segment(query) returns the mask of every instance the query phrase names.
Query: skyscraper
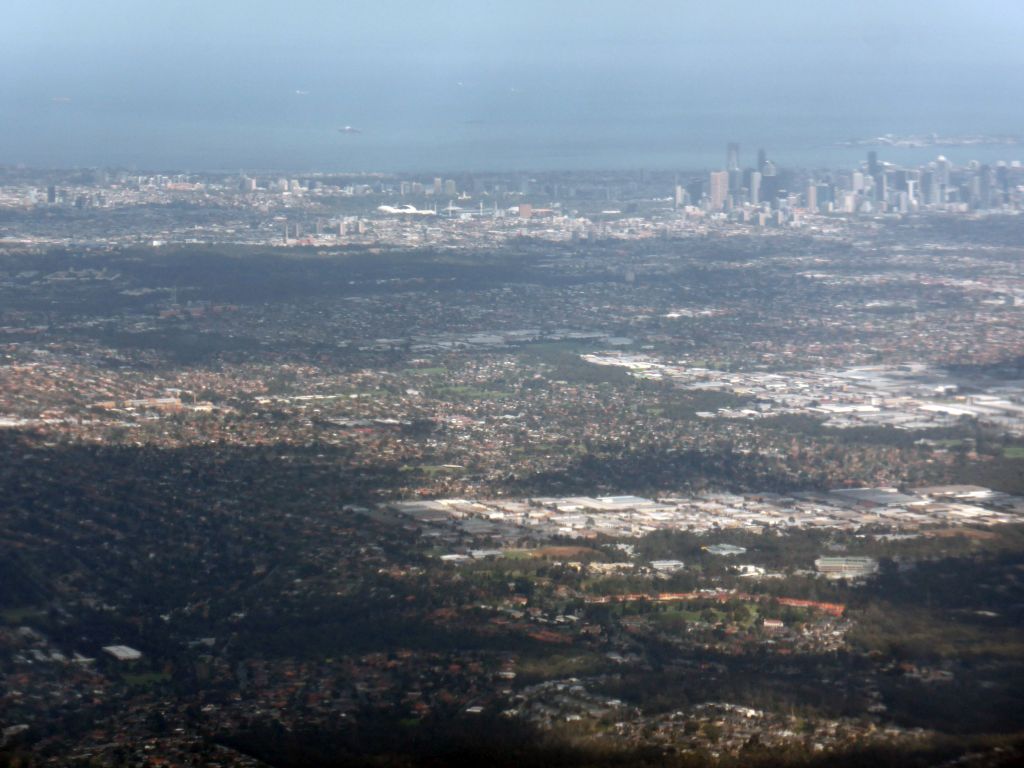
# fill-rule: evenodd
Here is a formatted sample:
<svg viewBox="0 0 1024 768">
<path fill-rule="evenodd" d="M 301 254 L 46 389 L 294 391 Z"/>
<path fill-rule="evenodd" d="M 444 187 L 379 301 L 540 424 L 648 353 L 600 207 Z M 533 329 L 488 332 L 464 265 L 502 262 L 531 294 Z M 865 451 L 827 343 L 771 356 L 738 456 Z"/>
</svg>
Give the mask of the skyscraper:
<svg viewBox="0 0 1024 768">
<path fill-rule="evenodd" d="M 979 189 L 979 204 L 981 208 L 987 209 L 992 207 L 993 197 L 993 174 L 990 165 L 983 165 L 978 169 Z"/>
<path fill-rule="evenodd" d="M 731 141 L 727 146 L 727 159 L 726 170 L 731 171 L 739 171 L 739 144 Z"/>
<path fill-rule="evenodd" d="M 710 172 L 709 183 L 709 205 L 711 211 L 721 211 L 724 206 L 728 194 L 729 178 L 729 173 L 725 171 Z"/>
<path fill-rule="evenodd" d="M 807 187 L 806 196 L 806 207 L 809 213 L 817 213 L 817 187 L 815 183 L 811 182 Z"/>
<path fill-rule="evenodd" d="M 886 202 L 888 198 L 888 187 L 886 173 L 880 169 L 874 177 L 874 199 L 880 203 Z"/>
<path fill-rule="evenodd" d="M 762 175 L 759 171 L 753 171 L 750 176 L 750 186 L 749 191 L 751 204 L 756 205 L 760 204 L 760 199 Z"/>
<path fill-rule="evenodd" d="M 873 177 L 878 175 L 879 167 L 876 151 L 868 151 L 868 173 Z"/>
<path fill-rule="evenodd" d="M 935 162 L 935 181 L 937 188 L 937 202 L 941 204 L 946 203 L 949 198 L 949 191 L 951 187 L 951 162 L 944 156 L 940 155 Z"/>
<path fill-rule="evenodd" d="M 939 199 L 938 188 L 935 171 L 930 168 L 922 172 L 920 188 L 922 201 L 926 204 L 931 205 L 937 204 Z"/>
</svg>

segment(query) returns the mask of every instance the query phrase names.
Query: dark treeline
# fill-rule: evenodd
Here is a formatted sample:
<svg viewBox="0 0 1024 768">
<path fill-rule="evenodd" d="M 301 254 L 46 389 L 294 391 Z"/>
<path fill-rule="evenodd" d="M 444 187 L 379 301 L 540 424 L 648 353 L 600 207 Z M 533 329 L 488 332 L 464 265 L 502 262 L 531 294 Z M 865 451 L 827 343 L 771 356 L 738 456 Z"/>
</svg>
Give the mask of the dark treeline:
<svg viewBox="0 0 1024 768">
<path fill-rule="evenodd" d="M 485 714 L 478 716 L 437 717 L 414 724 L 382 716 L 332 728 L 292 732 L 272 723 L 256 726 L 242 733 L 221 735 L 217 741 L 279 768 L 394 768 L 491 766 L 495 768 L 622 768 L 633 765 L 666 768 L 843 768 L 925 768 L 964 759 L 971 765 L 1000 768 L 1019 765 L 1024 755 L 1024 743 L 1012 737 L 941 738 L 927 741 L 915 748 L 878 746 L 817 754 L 801 745 L 782 750 L 764 748 L 754 739 L 736 756 L 713 756 L 705 751 L 681 753 L 667 747 L 637 747 L 611 744 L 579 746 L 557 736 L 543 733 L 520 721 Z"/>
</svg>

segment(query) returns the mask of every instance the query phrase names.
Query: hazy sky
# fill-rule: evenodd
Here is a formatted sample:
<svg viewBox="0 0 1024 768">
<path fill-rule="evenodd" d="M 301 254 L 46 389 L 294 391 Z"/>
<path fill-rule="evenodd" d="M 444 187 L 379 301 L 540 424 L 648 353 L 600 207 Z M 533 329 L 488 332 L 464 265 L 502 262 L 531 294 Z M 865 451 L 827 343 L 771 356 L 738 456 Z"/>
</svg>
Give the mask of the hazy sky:
<svg viewBox="0 0 1024 768">
<path fill-rule="evenodd" d="M 217 1 L 13 0 L 6 5 L 0 36 L 0 161 L 46 165 L 179 162 L 221 166 L 268 157 L 268 165 L 338 141 L 338 126 L 359 126 L 368 152 L 414 148 L 428 159 L 434 150 L 480 152 L 487 141 L 524 141 L 540 149 L 575 141 L 607 149 L 671 138 L 661 126 L 688 123 L 695 137 L 704 132 L 812 135 L 816 130 L 829 137 L 879 129 L 1019 131 L 1024 111 L 1024 2 L 1017 0 L 830 1 L 609 2 L 564 0 L 500 2 L 269 2 L 230 0 Z"/>
</svg>

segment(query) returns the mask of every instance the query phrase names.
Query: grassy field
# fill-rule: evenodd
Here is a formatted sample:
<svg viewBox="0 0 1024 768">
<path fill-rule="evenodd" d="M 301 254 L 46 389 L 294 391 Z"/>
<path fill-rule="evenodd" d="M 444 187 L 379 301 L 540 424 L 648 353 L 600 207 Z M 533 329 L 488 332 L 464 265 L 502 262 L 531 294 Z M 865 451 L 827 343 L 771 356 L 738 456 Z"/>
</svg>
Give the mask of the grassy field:
<svg viewBox="0 0 1024 768">
<path fill-rule="evenodd" d="M 127 673 L 122 676 L 127 684 L 131 686 L 150 687 L 167 682 L 171 679 L 171 675 L 164 672 L 139 672 L 135 673 Z"/>
<path fill-rule="evenodd" d="M 466 386 L 451 386 L 438 388 L 434 393 L 441 398 L 464 399 L 501 399 L 509 396 L 509 393 L 496 390 L 489 390 Z"/>
<path fill-rule="evenodd" d="M 516 671 L 521 678 L 542 680 L 592 674 L 602 669 L 606 663 L 602 657 L 591 653 L 567 655 L 552 654 L 538 657 L 534 656 L 523 657 L 517 666 Z"/>
<path fill-rule="evenodd" d="M 39 616 L 44 613 L 43 609 L 29 606 L 23 607 L 11 608 L 0 611 L 0 618 L 4 623 L 13 625 L 22 624 L 26 619 Z"/>
</svg>

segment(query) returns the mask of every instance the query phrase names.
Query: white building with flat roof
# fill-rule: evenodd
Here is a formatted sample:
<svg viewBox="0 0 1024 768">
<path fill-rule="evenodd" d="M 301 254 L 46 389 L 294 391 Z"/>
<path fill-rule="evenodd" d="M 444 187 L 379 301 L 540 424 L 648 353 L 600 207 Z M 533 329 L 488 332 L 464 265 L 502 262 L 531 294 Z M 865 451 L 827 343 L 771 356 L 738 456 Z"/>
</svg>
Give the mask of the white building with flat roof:
<svg viewBox="0 0 1024 768">
<path fill-rule="evenodd" d="M 849 578 L 860 578 L 878 573 L 878 564 L 875 559 L 867 557 L 821 557 L 815 560 L 815 567 L 818 572 L 830 579 Z"/>
<path fill-rule="evenodd" d="M 123 662 L 140 660 L 143 654 L 139 651 L 126 645 L 110 645 L 102 648 L 103 651 L 117 660 Z"/>
</svg>

